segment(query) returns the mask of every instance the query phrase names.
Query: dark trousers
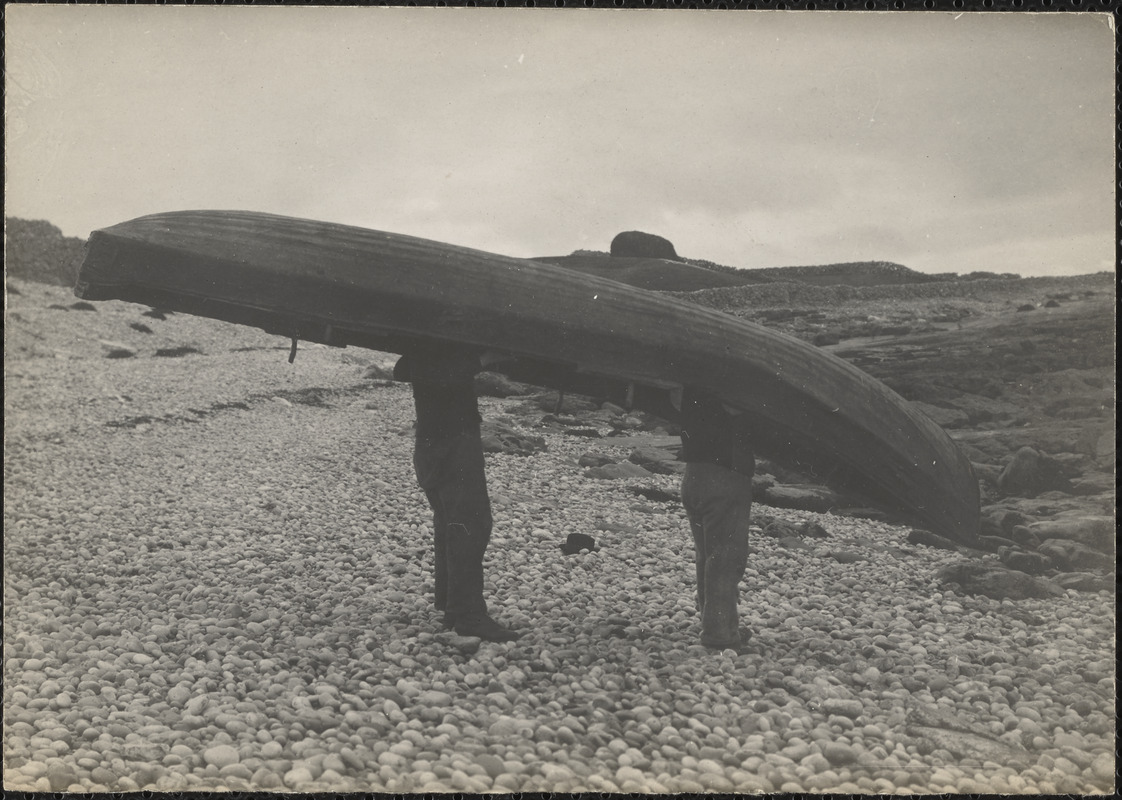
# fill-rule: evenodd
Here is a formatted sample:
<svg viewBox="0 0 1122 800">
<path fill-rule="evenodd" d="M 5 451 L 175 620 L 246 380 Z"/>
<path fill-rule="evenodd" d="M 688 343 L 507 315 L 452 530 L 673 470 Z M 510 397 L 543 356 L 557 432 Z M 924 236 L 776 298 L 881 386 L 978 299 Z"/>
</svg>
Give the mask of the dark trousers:
<svg viewBox="0 0 1122 800">
<path fill-rule="evenodd" d="M 707 463 L 688 463 L 682 482 L 682 500 L 688 516 L 695 545 L 695 559 L 697 578 L 697 601 L 702 620 L 701 643 L 707 645 L 734 645 L 739 643 L 738 618 L 739 583 L 745 571 L 747 562 L 752 491 L 751 478 L 719 466 Z"/>
<path fill-rule="evenodd" d="M 452 619 L 474 614 L 486 613 L 487 607 L 483 597 L 483 559 L 492 529 L 492 520 L 479 427 L 473 426 L 449 437 L 433 439 L 417 438 L 414 453 L 414 464 L 419 484 L 425 493 L 433 512 L 435 580 L 435 606 Z"/>
</svg>

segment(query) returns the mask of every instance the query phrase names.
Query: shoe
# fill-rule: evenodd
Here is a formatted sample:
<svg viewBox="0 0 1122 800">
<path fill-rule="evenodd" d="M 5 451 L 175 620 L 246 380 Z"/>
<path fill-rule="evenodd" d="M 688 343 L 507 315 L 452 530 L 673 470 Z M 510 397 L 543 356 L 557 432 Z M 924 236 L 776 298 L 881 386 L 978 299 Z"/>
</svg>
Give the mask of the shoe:
<svg viewBox="0 0 1122 800">
<path fill-rule="evenodd" d="M 475 614 L 451 620 L 446 616 L 444 622 L 446 627 L 451 627 L 457 635 L 477 637 L 488 641 L 499 642 L 513 641 L 519 638 L 520 634 L 501 625 L 486 614 Z"/>
</svg>

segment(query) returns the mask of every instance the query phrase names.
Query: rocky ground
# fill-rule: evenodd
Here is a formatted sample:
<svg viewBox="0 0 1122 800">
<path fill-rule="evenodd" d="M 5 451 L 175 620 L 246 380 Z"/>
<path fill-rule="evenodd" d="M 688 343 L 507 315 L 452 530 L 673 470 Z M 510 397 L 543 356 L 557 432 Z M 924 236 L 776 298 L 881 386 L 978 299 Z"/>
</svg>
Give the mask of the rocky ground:
<svg viewBox="0 0 1122 800">
<path fill-rule="evenodd" d="M 836 325 L 834 348 L 929 408 L 966 448 L 984 480 L 987 551 L 966 550 L 885 521 L 808 510 L 824 492 L 765 469 L 741 614 L 753 637 L 744 653 L 700 649 L 692 593 L 692 546 L 677 494 L 672 431 L 619 409 L 542 397 L 484 397 L 496 525 L 488 565 L 491 613 L 525 633 L 518 642 L 498 645 L 444 633 L 431 606 L 429 511 L 411 476 L 410 390 L 382 379 L 389 355 L 308 345 L 288 364 L 288 343 L 252 330 L 115 302 L 81 305 L 63 288 L 10 280 L 5 333 L 5 495 L 4 786 L 34 790 L 609 791 L 750 791 L 1109 793 L 1115 786 L 1113 527 L 1113 404 L 1112 311 L 1107 295 L 1074 295 L 1047 309 L 1046 298 L 960 299 L 830 306 L 829 319 L 774 313 L 769 323 L 811 338 Z M 565 556 L 560 547 L 573 532 L 594 536 L 596 549 Z M 869 327 L 903 323 L 890 314 L 911 315 L 906 333 Z M 936 320 L 933 303 L 953 306 Z"/>
</svg>

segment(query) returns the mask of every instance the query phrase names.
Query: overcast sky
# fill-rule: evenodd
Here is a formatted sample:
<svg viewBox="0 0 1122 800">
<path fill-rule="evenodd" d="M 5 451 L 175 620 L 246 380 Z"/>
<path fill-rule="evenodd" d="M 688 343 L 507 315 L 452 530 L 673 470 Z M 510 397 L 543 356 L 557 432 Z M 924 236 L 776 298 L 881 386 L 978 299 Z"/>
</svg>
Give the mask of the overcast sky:
<svg viewBox="0 0 1122 800">
<path fill-rule="evenodd" d="M 638 229 L 669 237 L 681 255 L 745 268 L 885 259 L 927 272 L 990 270 L 1028 275 L 1084 273 L 1114 268 L 1113 31 L 1107 14 L 590 11 L 527 9 L 230 8 L 10 5 L 6 7 L 7 216 L 49 220 L 72 237 L 148 213 L 184 209 L 247 209 L 326 220 L 415 235 L 520 257 L 607 249 L 616 232 Z"/>
</svg>

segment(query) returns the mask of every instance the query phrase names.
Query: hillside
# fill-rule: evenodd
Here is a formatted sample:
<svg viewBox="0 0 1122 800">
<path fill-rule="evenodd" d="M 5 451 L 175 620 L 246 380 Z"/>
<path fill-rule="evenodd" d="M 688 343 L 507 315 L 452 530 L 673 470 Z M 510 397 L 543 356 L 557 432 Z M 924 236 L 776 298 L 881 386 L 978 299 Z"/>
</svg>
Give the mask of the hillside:
<svg viewBox="0 0 1122 800">
<path fill-rule="evenodd" d="M 5 251 L 6 275 L 50 284 L 70 286 L 74 284 L 85 243 L 81 238 L 63 236 L 60 229 L 45 220 L 27 220 L 5 217 Z"/>
<path fill-rule="evenodd" d="M 746 274 L 720 272 L 682 262 L 671 261 L 666 259 L 615 257 L 604 255 L 577 254 L 569 256 L 544 257 L 533 259 L 584 273 L 614 280 L 647 290 L 685 292 L 766 282 L 771 279 Z"/>
<path fill-rule="evenodd" d="M 902 265 L 889 262 L 853 262 L 823 265 L 745 269 L 731 267 L 700 259 L 684 259 L 677 260 L 619 257 L 595 251 L 579 250 L 568 256 L 543 257 L 535 259 L 585 273 L 620 281 L 636 287 L 655 291 L 688 292 L 722 288 L 788 282 L 818 286 L 889 286 L 922 284 L 957 279 L 955 274 L 937 276 L 920 273 Z"/>
<path fill-rule="evenodd" d="M 779 280 L 799 282 L 822 286 L 837 285 L 860 286 L 914 284 L 939 281 L 937 277 L 920 273 L 902 265 L 889 262 L 850 262 L 827 265 L 782 267 L 744 270 L 748 274 L 773 281 Z"/>
<path fill-rule="evenodd" d="M 833 287 L 909 286 L 987 278 L 1017 278 L 1011 275 L 974 274 L 960 277 L 955 274 L 927 275 L 890 262 L 856 262 L 822 265 L 743 269 L 718 264 L 702 259 L 667 259 L 613 256 L 600 251 L 578 250 L 567 256 L 547 256 L 534 259 L 584 273 L 607 278 L 652 291 L 689 292 L 768 284 L 780 282 L 812 286 Z M 6 223 L 5 254 L 8 276 L 58 285 L 73 285 L 84 247 L 83 239 L 63 236 L 60 230 L 49 222 L 8 217 Z M 709 298 L 693 298 L 705 303 Z"/>
</svg>

